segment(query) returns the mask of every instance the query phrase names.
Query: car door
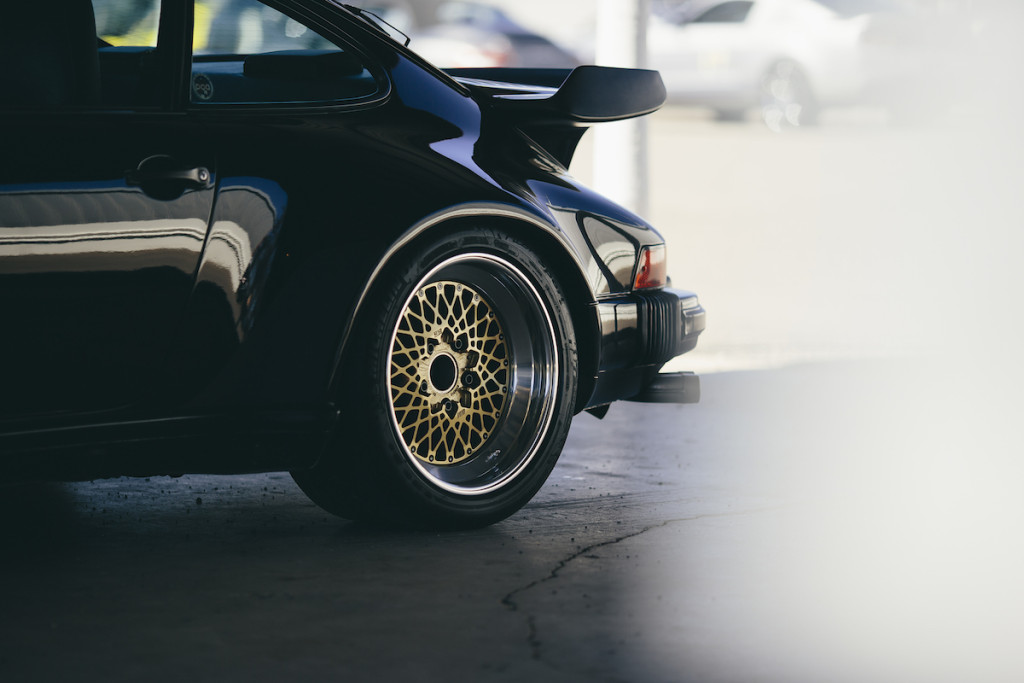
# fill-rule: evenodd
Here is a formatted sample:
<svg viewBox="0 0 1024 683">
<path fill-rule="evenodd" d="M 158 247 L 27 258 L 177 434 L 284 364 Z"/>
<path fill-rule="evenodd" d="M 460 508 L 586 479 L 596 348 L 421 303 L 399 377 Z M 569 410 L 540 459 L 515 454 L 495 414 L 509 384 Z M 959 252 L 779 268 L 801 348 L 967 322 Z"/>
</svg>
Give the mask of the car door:
<svg viewBox="0 0 1024 683">
<path fill-rule="evenodd" d="M 311 2 L 268 2 L 240 0 L 206 3 L 197 0 L 187 110 L 207 127 L 216 143 L 219 171 L 217 200 L 190 307 L 173 367 L 174 395 L 194 412 L 296 404 L 321 396 L 330 373 L 347 297 L 333 297 L 329 290 L 352 276 L 325 245 L 344 241 L 349 252 L 357 251 L 343 236 L 362 198 L 358 189 L 367 171 L 360 129 L 378 121 L 376 106 L 386 95 L 384 75 L 332 22 L 333 7 Z"/>
<path fill-rule="evenodd" d="M 182 63 L 191 20 L 185 3 L 154 0 L 62 0 L 52 3 L 4 3 L 0 11 L 0 53 L 6 66 L 0 77 L 0 159 L 0 357 L 3 363 L 0 418 L 79 413 L 131 406 L 161 394 L 155 378 L 187 305 L 206 236 L 214 199 L 214 156 L 200 129 L 179 109 L 184 83 Z"/>
</svg>

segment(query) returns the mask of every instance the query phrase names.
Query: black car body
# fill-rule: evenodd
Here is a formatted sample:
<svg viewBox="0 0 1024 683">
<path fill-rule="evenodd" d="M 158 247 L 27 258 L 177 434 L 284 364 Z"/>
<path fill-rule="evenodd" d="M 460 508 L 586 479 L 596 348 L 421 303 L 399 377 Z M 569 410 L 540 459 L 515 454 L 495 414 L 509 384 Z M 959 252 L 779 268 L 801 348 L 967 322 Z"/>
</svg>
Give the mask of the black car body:
<svg viewBox="0 0 1024 683">
<path fill-rule="evenodd" d="M 440 72 L 382 32 L 367 16 L 327 0 L 248 1 L 266 37 L 275 25 L 295 43 L 254 50 L 237 25 L 217 25 L 215 3 L 165 0 L 118 39 L 102 33 L 119 0 L 62 0 L 51 3 L 4 3 L 0 16 L 2 167 L 0 171 L 0 356 L 6 360 L 0 404 L 0 451 L 4 472 L 14 479 L 80 479 L 106 476 L 289 470 L 315 501 L 340 515 L 430 526 L 486 524 L 513 513 L 541 486 L 560 452 L 572 414 L 620 400 L 657 394 L 659 367 L 695 345 L 705 319 L 695 295 L 664 288 L 664 241 L 649 224 L 572 180 L 565 169 L 587 124 L 653 112 L 665 97 L 657 73 L 581 67 L 575 71 Z M 680 401 L 693 400 L 694 378 L 675 378 Z"/>
</svg>

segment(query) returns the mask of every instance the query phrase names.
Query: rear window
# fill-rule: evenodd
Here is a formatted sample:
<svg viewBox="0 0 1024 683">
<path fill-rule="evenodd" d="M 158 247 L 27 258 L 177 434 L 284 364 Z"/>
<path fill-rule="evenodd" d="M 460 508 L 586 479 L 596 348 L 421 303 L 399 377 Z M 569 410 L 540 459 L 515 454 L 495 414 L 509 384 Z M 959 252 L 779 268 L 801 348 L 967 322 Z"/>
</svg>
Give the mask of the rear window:
<svg viewBox="0 0 1024 683">
<path fill-rule="evenodd" d="M 212 0 L 201 7 L 197 3 L 193 39 L 193 62 L 191 82 L 191 102 L 196 105 L 239 104 L 314 104 L 342 102 L 367 98 L 378 92 L 378 83 L 357 54 L 341 47 L 301 21 L 255 0 Z"/>
</svg>

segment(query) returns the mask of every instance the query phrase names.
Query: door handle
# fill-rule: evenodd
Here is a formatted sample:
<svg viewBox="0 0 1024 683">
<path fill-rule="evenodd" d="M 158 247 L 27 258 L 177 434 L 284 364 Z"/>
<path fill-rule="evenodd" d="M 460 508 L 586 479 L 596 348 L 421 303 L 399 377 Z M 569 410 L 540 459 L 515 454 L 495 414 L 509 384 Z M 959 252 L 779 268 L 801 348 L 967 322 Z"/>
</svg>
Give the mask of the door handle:
<svg viewBox="0 0 1024 683">
<path fill-rule="evenodd" d="M 127 184 L 131 186 L 139 186 L 159 182 L 177 182 L 193 189 L 204 189 L 209 186 L 210 172 L 203 166 L 190 169 L 155 171 L 139 170 L 131 170 L 126 173 Z"/>
<path fill-rule="evenodd" d="M 185 189 L 206 189 L 211 186 L 212 173 L 205 167 L 184 168 L 168 155 L 154 155 L 143 160 L 136 169 L 130 169 L 125 172 L 126 183 L 130 186 L 142 187 L 145 192 L 148 186 L 172 186 L 181 191 Z"/>
</svg>

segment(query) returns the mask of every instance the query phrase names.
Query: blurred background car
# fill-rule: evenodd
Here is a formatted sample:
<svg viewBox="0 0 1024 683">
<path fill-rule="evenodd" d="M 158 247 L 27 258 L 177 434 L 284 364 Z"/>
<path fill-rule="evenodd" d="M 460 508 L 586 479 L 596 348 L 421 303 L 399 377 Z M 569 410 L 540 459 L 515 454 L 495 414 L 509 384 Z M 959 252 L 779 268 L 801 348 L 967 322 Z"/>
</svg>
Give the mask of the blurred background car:
<svg viewBox="0 0 1024 683">
<path fill-rule="evenodd" d="M 352 3 L 374 13 L 411 39 L 411 47 L 427 60 L 442 68 L 518 67 L 526 68 L 539 67 L 565 68 L 580 65 L 577 57 L 548 38 L 525 27 L 513 19 L 501 8 L 488 3 L 458 0 L 371 0 Z"/>
<path fill-rule="evenodd" d="M 734 121 L 756 116 L 775 131 L 818 123 L 823 108 L 869 105 L 898 123 L 934 119 L 951 107 L 949 92 L 961 99 L 970 99 L 970 78 L 956 60 L 974 27 L 937 8 L 954 0 L 652 0 L 648 36 L 648 65 L 662 73 L 671 103 L 711 109 L 719 120 Z M 582 0 L 555 5 L 538 0 L 351 0 L 352 4 L 372 12 L 392 26 L 398 39 L 411 38 L 411 48 L 441 68 L 480 67 L 567 67 L 596 62 L 595 27 L 598 4 L 595 0 Z M 261 29 L 244 34 L 263 38 L 262 50 L 316 47 L 294 33 L 302 27 L 273 23 L 276 19 L 245 14 L 237 0 L 199 0 L 196 12 L 196 51 L 223 50 L 219 36 L 238 22 L 257 23 Z M 108 29 L 102 34 L 110 43 L 155 44 L 154 2 L 118 3 L 95 0 L 98 23 Z"/>
<path fill-rule="evenodd" d="M 648 36 L 650 66 L 662 72 L 671 101 L 711 107 L 721 119 L 737 121 L 756 109 L 770 129 L 816 124 L 822 107 L 837 105 L 882 104 L 900 118 L 934 99 L 943 72 L 939 65 L 956 32 L 938 30 L 935 13 L 924 5 L 901 0 L 663 0 L 654 5 Z"/>
</svg>

